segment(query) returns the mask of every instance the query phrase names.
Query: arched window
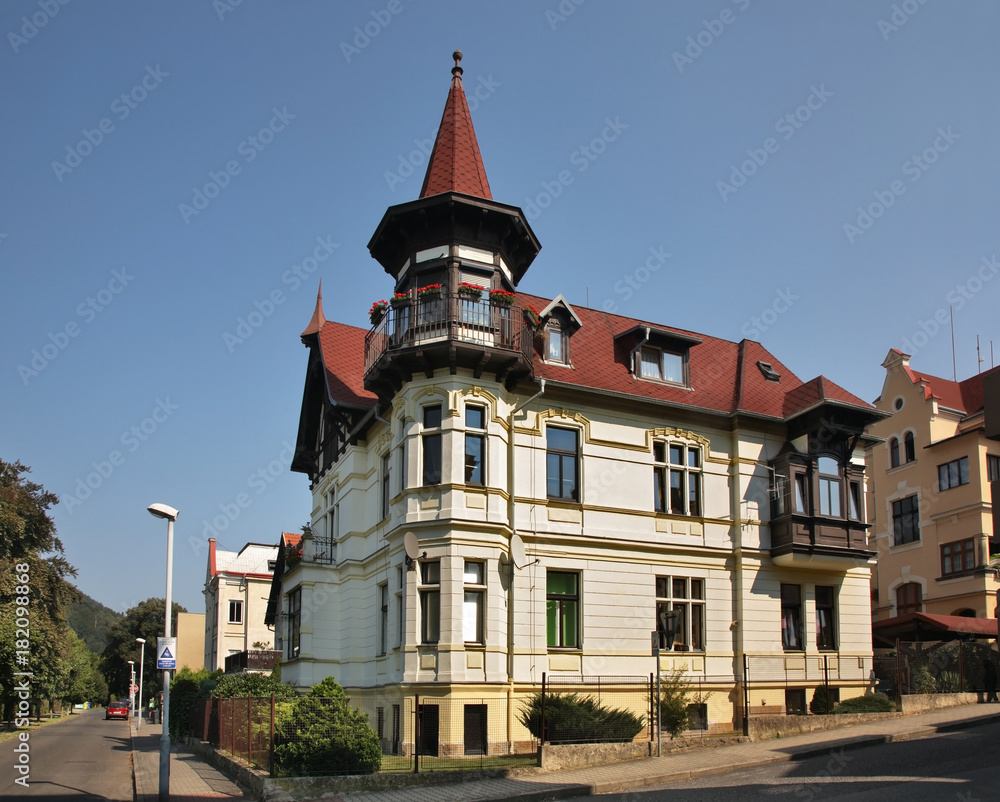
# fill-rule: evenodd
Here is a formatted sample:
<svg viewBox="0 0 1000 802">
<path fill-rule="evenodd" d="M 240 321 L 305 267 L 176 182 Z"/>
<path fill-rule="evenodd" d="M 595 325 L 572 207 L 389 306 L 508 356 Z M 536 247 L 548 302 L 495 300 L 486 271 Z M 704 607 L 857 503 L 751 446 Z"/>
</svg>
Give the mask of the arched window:
<svg viewBox="0 0 1000 802">
<path fill-rule="evenodd" d="M 915 461 L 915 446 L 914 435 L 912 431 L 908 431 L 904 436 L 904 458 L 907 463 Z"/>
<path fill-rule="evenodd" d="M 900 456 L 899 443 L 898 438 L 894 437 L 889 440 L 890 468 L 898 467 L 900 463 Z"/>
<path fill-rule="evenodd" d="M 898 616 L 921 611 L 922 595 L 920 583 L 911 582 L 902 585 L 897 588 L 895 592 L 896 596 L 896 615 Z"/>
</svg>

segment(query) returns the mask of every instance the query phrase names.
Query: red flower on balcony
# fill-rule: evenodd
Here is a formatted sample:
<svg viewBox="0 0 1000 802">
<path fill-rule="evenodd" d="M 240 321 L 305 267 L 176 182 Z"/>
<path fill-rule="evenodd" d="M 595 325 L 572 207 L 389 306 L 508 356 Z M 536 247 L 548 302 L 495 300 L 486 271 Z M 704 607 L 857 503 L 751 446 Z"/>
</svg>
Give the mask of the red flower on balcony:
<svg viewBox="0 0 1000 802">
<path fill-rule="evenodd" d="M 443 288 L 441 284 L 430 284 L 418 289 L 417 292 L 418 297 L 424 299 L 430 299 L 438 297 L 442 294 Z"/>
<path fill-rule="evenodd" d="M 516 297 L 515 293 L 501 289 L 490 290 L 489 296 L 492 303 L 496 305 L 508 306 L 512 306 Z"/>
</svg>

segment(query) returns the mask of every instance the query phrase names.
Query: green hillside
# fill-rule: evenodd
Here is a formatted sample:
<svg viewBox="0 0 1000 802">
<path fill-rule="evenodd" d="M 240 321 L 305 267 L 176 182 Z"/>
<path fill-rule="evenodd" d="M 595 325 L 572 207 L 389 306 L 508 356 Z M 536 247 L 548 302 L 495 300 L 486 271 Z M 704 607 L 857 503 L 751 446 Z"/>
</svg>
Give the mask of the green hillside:
<svg viewBox="0 0 1000 802">
<path fill-rule="evenodd" d="M 82 600 L 70 606 L 68 612 L 68 623 L 70 627 L 85 644 L 92 653 L 101 654 L 106 646 L 108 629 L 115 623 L 123 618 L 123 614 L 116 612 L 81 592 Z"/>
</svg>

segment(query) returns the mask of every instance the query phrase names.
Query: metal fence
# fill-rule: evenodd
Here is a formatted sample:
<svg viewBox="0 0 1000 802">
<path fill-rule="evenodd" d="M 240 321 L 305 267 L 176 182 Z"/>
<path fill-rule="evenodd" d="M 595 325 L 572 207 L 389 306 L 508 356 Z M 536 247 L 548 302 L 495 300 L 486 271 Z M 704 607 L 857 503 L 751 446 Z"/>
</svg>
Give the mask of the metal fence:
<svg viewBox="0 0 1000 802">
<path fill-rule="evenodd" d="M 582 676 L 553 678 L 543 673 L 541 684 L 522 686 L 506 695 L 487 697 L 455 694 L 395 696 L 368 692 L 349 698 L 298 697 L 294 698 L 242 697 L 215 700 L 195 715 L 203 723 L 193 731 L 206 734 L 223 751 L 273 776 L 422 772 L 470 769 L 527 767 L 537 765 L 539 742 L 567 743 L 652 741 L 655 737 L 654 676 Z M 696 677 L 691 677 L 693 729 L 707 727 L 703 694 L 698 694 Z"/>
<path fill-rule="evenodd" d="M 748 733 L 748 723 L 751 716 L 784 712 L 788 714 L 804 714 L 809 712 L 810 699 L 805 698 L 809 689 L 825 688 L 822 698 L 825 709 L 817 712 L 829 713 L 839 698 L 839 688 L 842 683 L 855 686 L 873 684 L 873 662 L 871 658 L 861 656 L 843 657 L 837 654 L 826 655 L 786 654 L 782 655 L 744 655 L 743 712 L 744 733 Z M 767 698 L 776 689 L 784 692 L 784 705 L 767 705 Z M 760 707 L 754 707 L 752 701 L 763 695 Z"/>
<path fill-rule="evenodd" d="M 883 652 L 876 656 L 874 670 L 879 682 L 879 690 L 891 696 L 934 693 L 987 692 L 989 684 L 996 690 L 999 658 L 996 643 L 975 641 L 967 642 L 953 640 L 938 642 L 909 642 L 897 641 L 897 648 Z"/>
</svg>

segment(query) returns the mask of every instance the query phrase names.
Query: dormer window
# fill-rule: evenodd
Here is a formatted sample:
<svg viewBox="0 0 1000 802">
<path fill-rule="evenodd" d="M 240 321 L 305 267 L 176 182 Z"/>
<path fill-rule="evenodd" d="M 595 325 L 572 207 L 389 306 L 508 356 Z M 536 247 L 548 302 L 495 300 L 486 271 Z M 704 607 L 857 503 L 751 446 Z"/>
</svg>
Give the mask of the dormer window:
<svg viewBox="0 0 1000 802">
<path fill-rule="evenodd" d="M 568 336 L 560 321 L 554 317 L 547 321 L 545 329 L 545 361 L 563 364 L 569 364 L 568 347 Z"/>
<path fill-rule="evenodd" d="M 541 354 L 544 362 L 571 367 L 570 340 L 583 324 L 563 296 L 559 295 L 553 301 L 540 311 L 529 305 L 525 307 L 525 316 L 530 325 L 541 320 L 543 338 Z"/>
<path fill-rule="evenodd" d="M 685 356 L 682 352 L 646 346 L 641 349 L 641 374 L 642 378 L 658 380 L 678 384 L 685 384 Z"/>
<path fill-rule="evenodd" d="M 698 346 L 702 341 L 683 332 L 640 325 L 616 335 L 615 340 L 623 340 L 630 345 L 629 355 L 634 376 L 639 379 L 664 382 L 685 387 L 690 386 L 689 363 L 689 355 L 692 348 Z"/>
</svg>

